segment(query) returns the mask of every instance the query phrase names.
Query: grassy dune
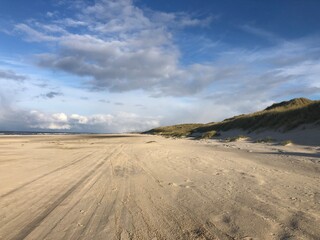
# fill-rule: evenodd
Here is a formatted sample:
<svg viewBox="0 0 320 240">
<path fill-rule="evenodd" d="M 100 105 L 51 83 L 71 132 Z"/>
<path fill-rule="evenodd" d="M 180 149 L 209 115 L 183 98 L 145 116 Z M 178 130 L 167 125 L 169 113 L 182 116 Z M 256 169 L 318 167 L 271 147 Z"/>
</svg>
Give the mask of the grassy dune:
<svg viewBox="0 0 320 240">
<path fill-rule="evenodd" d="M 215 131 L 215 132 L 232 130 L 233 129 L 239 129 L 246 130 L 249 132 L 253 132 L 260 129 L 273 130 L 284 132 L 294 129 L 304 124 L 313 124 L 320 125 L 320 101 L 314 101 L 304 98 L 291 99 L 292 100 L 274 104 L 261 111 L 249 114 L 245 114 L 226 119 L 221 122 L 210 123 L 206 124 L 183 124 L 157 128 L 147 131 L 146 133 L 159 135 L 174 136 L 178 137 L 181 136 L 189 136 L 198 133 L 199 136 L 205 136 L 209 132 Z"/>
<path fill-rule="evenodd" d="M 180 124 L 178 125 L 168 126 L 156 128 L 150 130 L 144 133 L 149 134 L 160 135 L 174 137 L 185 137 L 189 135 L 190 135 L 193 130 L 203 126 L 205 126 L 205 124 Z"/>
</svg>

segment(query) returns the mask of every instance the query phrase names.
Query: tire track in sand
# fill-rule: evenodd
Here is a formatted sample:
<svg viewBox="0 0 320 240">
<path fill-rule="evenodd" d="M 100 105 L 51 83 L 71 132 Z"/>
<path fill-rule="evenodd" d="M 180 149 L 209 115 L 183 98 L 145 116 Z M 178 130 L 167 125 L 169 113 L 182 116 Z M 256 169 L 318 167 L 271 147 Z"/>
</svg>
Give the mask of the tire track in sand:
<svg viewBox="0 0 320 240">
<path fill-rule="evenodd" d="M 35 228 L 37 228 L 40 223 L 52 212 L 69 196 L 82 184 L 96 172 L 106 163 L 107 158 L 105 158 L 93 169 L 91 170 L 84 176 L 71 187 L 62 195 L 51 204 L 40 214 L 23 228 L 13 237 L 12 236 L 11 240 L 18 240 L 26 238 Z M 86 156 L 86 157 L 90 156 L 92 153 Z M 79 160 L 78 161 L 85 159 L 83 158 Z M 62 170 L 62 167 L 58 168 Z M 58 171 L 57 169 L 53 171 Z"/>
<path fill-rule="evenodd" d="M 47 176 L 58 171 L 62 170 L 79 162 L 80 162 L 93 154 L 93 152 L 91 152 L 91 153 L 77 160 L 70 163 L 64 165 L 40 176 L 30 181 L 25 183 L 14 189 L 0 196 L 0 198 L 3 198 L 10 195 L 31 184 L 42 178 Z"/>
</svg>

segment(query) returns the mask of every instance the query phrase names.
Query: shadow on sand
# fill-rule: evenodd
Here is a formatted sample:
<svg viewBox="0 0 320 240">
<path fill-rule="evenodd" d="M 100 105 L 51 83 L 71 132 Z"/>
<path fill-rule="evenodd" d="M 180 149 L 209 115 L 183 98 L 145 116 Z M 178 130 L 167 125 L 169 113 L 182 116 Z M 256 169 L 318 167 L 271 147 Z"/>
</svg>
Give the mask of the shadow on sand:
<svg viewBox="0 0 320 240">
<path fill-rule="evenodd" d="M 316 158 L 320 163 L 320 152 L 316 153 L 309 153 L 297 152 L 293 152 L 282 151 L 278 152 L 260 152 L 260 154 L 266 154 L 281 155 L 294 156 L 301 157 Z"/>
</svg>

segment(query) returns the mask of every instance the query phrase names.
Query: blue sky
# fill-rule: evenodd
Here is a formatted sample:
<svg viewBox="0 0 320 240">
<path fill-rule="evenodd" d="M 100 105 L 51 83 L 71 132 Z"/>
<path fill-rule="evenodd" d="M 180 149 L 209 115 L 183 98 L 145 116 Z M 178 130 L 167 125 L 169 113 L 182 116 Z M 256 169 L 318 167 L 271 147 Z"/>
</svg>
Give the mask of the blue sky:
<svg viewBox="0 0 320 240">
<path fill-rule="evenodd" d="M 216 121 L 238 114 L 259 110 L 275 102 L 297 97 L 320 98 L 320 32 L 319 1 L 306 0 L 260 1 L 215 1 L 193 0 L 157 1 L 148 0 L 44 1 L 1 0 L 0 8 L 0 130 L 38 130 L 106 132 L 138 131 L 162 125 L 189 122 L 207 122 Z"/>
</svg>

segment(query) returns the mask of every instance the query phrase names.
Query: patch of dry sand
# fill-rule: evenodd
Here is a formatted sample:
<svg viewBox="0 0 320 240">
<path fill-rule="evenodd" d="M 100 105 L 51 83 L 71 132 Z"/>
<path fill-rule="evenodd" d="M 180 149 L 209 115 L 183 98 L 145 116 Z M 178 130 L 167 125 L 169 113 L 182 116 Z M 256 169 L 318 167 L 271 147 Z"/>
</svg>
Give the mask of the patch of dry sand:
<svg viewBox="0 0 320 240">
<path fill-rule="evenodd" d="M 0 239 L 174 239 L 320 239 L 320 169 L 319 152 L 317 148 L 303 148 L 298 146 L 278 147 L 266 144 L 253 144 L 242 142 L 229 144 L 211 141 L 196 141 L 167 139 L 155 136 L 131 135 L 116 135 L 112 136 L 94 135 L 80 136 L 0 136 Z"/>
</svg>

